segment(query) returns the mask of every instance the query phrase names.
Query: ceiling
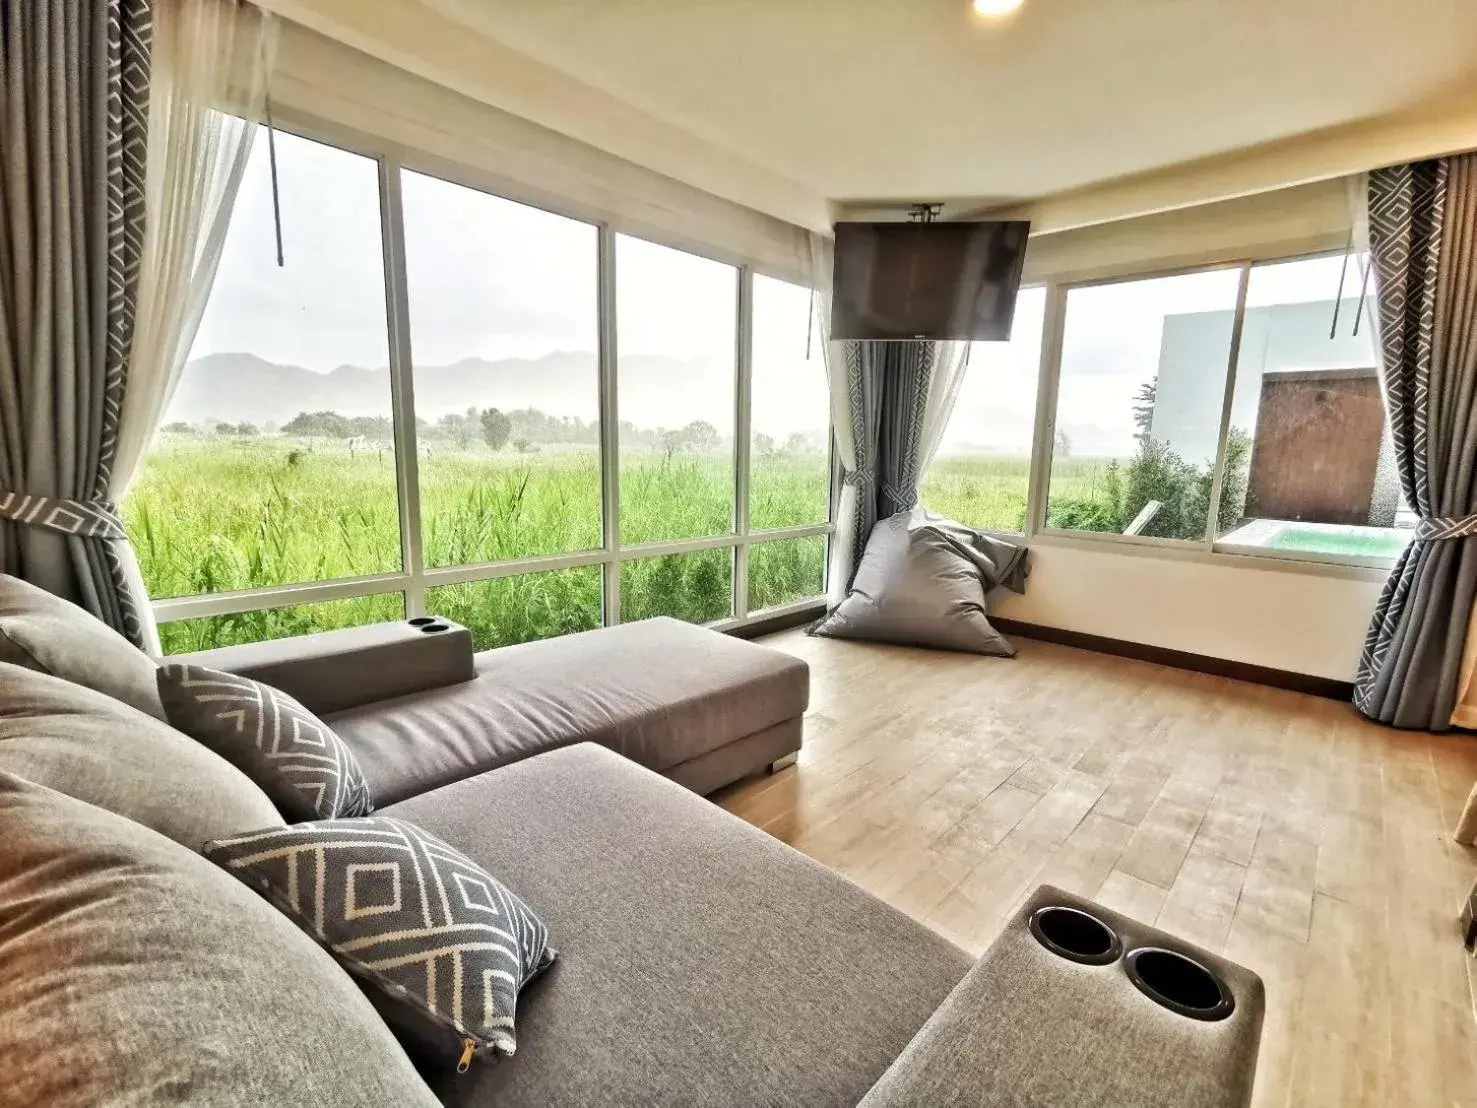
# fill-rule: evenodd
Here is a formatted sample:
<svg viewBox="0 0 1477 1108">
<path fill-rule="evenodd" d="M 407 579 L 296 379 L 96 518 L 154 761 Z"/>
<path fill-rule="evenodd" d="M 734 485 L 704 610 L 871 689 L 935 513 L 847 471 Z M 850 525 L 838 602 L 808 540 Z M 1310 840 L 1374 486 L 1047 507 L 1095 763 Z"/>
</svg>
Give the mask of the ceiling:
<svg viewBox="0 0 1477 1108">
<path fill-rule="evenodd" d="M 1039 197 L 1409 109 L 1477 83 L 1477 1 L 1446 0 L 1030 0 L 1013 16 L 993 21 L 975 15 L 967 0 L 422 0 L 463 25 L 652 116 L 834 200 L 968 198 L 1004 202 Z"/>
</svg>

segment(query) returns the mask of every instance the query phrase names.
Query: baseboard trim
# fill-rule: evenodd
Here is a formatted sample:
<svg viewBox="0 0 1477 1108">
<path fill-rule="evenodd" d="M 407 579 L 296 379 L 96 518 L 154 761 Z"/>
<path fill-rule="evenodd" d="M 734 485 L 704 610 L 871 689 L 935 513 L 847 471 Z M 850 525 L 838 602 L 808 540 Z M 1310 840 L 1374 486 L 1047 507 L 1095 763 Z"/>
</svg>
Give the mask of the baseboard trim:
<svg viewBox="0 0 1477 1108">
<path fill-rule="evenodd" d="M 1273 687 L 1345 702 L 1352 700 L 1353 684 L 1348 682 L 1102 636 L 991 616 L 991 622 L 1000 632 L 1062 645 Z"/>
<path fill-rule="evenodd" d="M 728 629 L 726 633 L 738 638 L 751 639 L 812 623 L 826 613 L 825 602 L 817 602 L 815 605 L 797 609 Z"/>
</svg>

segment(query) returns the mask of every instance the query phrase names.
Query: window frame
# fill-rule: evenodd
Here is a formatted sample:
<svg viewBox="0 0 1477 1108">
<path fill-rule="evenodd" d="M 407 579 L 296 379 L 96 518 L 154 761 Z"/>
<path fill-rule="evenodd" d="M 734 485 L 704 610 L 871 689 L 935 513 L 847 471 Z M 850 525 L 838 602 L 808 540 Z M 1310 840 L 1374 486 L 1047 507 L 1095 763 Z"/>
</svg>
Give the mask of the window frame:
<svg viewBox="0 0 1477 1108">
<path fill-rule="evenodd" d="M 749 524 L 749 468 L 751 448 L 753 280 L 756 272 L 797 285 L 796 275 L 712 244 L 695 242 L 540 192 L 490 174 L 312 118 L 292 114 L 276 122 L 277 129 L 374 160 L 378 173 L 401 561 L 399 571 L 311 582 L 152 600 L 152 609 L 159 623 L 401 592 L 407 619 L 427 615 L 425 596 L 428 588 L 569 568 L 601 566 L 604 627 L 620 623 L 620 570 L 626 561 L 717 548 L 733 550 L 732 608 L 729 617 L 707 625 L 723 631 L 815 608 L 825 593 L 784 605 L 750 612 L 748 596 L 748 549 L 753 543 L 833 535 L 838 486 L 835 447 L 827 412 L 827 519 L 822 523 L 752 533 Z M 409 170 L 596 227 L 597 233 L 598 362 L 602 517 L 602 545 L 594 550 L 434 568 L 426 566 L 422 541 L 417 438 L 401 173 Z M 734 514 L 731 534 L 644 544 L 623 544 L 620 539 L 619 400 L 617 393 L 616 236 L 621 233 L 729 265 L 738 271 L 735 297 L 736 339 L 734 389 Z"/>
<path fill-rule="evenodd" d="M 1336 256 L 1342 249 L 1331 247 L 1286 254 L 1258 254 L 1169 267 L 1133 266 L 1094 275 L 1036 282 L 1048 288 L 1032 456 L 1032 472 L 1024 537 L 1028 542 L 1084 549 L 1096 547 L 1129 556 L 1168 557 L 1230 567 L 1296 572 L 1369 581 L 1382 581 L 1397 559 L 1244 546 L 1217 540 L 1215 512 L 1209 514 L 1204 535 L 1196 541 L 1073 530 L 1048 526 L 1046 521 L 1055 437 L 1068 294 L 1071 290 L 1207 272 L 1239 270 L 1238 290 L 1220 414 L 1211 503 L 1218 503 L 1223 480 L 1226 448 L 1251 271 L 1256 266 Z M 1021 533 L 993 532 L 1005 538 L 1021 538 Z M 1371 328 L 1378 325 L 1373 313 L 1368 313 Z"/>
</svg>

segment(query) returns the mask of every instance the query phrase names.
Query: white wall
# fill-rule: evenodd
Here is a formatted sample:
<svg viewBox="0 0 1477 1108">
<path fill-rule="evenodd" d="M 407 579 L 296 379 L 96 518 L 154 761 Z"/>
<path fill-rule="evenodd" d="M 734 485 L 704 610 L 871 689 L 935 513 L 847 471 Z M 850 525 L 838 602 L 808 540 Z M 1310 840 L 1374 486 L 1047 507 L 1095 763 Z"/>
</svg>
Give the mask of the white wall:
<svg viewBox="0 0 1477 1108">
<path fill-rule="evenodd" d="M 1380 592 L 1381 580 L 1325 575 L 1316 570 L 1264 568 L 1177 558 L 1143 548 L 1124 553 L 1063 540 L 1037 539 L 1032 546 L 1032 571 L 1025 596 L 1001 592 L 995 610 L 1002 616 L 1041 625 L 1344 681 L 1352 680 L 1367 625 Z M 1218 561 L 1234 563 L 1253 560 L 1218 556 Z"/>
</svg>

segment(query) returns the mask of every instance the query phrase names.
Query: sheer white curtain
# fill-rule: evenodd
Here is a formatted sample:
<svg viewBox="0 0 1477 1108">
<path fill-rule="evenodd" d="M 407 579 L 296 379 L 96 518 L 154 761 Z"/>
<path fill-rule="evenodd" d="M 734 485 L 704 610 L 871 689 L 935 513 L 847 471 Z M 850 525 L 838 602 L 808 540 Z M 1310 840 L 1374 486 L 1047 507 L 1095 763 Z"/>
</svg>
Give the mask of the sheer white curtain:
<svg viewBox="0 0 1477 1108">
<path fill-rule="evenodd" d="M 845 597 L 852 569 L 855 530 L 859 513 L 859 489 L 854 477 L 858 470 L 857 431 L 853 417 L 853 406 L 841 344 L 831 342 L 830 333 L 832 267 L 834 240 L 812 232 L 809 236 L 809 263 L 808 282 L 812 290 L 812 326 L 819 342 L 828 379 L 832 430 L 838 462 L 843 476 L 833 521 L 835 529 L 828 547 L 827 607 L 834 607 Z"/>
<path fill-rule="evenodd" d="M 145 229 L 138 288 L 138 314 L 128 367 L 111 488 L 111 499 L 120 502 L 138 471 L 188 356 L 216 273 L 233 206 L 262 111 L 275 40 L 276 21 L 242 0 L 155 0 L 146 168 Z M 137 595 L 147 595 L 131 550 L 126 557 Z M 157 627 L 145 616 L 145 645 L 159 653 Z"/>
</svg>

